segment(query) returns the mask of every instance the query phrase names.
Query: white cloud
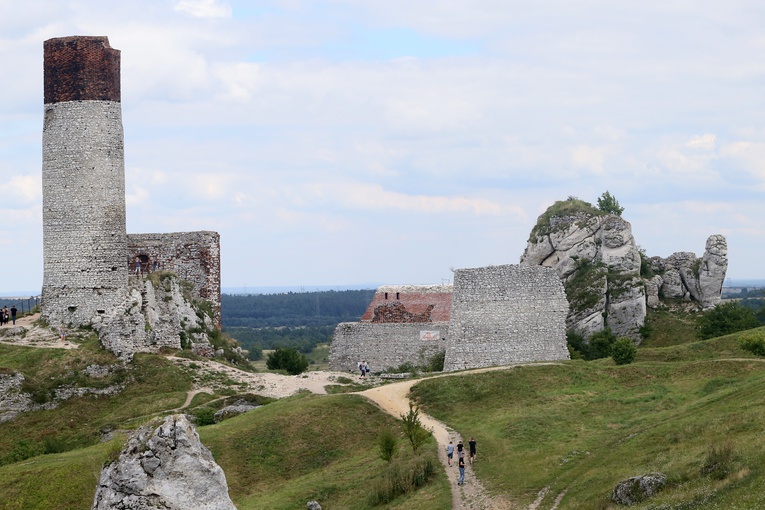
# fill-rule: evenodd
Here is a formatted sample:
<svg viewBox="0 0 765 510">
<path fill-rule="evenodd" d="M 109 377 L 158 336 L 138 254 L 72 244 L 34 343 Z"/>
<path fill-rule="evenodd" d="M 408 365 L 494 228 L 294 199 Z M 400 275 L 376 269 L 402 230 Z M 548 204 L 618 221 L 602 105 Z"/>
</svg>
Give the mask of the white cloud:
<svg viewBox="0 0 765 510">
<path fill-rule="evenodd" d="M 716 146 L 716 135 L 708 133 L 703 135 L 697 136 L 689 140 L 685 145 L 690 148 L 703 150 L 710 151 L 715 150 Z"/>
<path fill-rule="evenodd" d="M 175 5 L 175 10 L 187 13 L 195 17 L 206 18 L 221 18 L 230 17 L 232 13 L 231 6 L 226 2 L 218 0 L 180 0 Z"/>
</svg>

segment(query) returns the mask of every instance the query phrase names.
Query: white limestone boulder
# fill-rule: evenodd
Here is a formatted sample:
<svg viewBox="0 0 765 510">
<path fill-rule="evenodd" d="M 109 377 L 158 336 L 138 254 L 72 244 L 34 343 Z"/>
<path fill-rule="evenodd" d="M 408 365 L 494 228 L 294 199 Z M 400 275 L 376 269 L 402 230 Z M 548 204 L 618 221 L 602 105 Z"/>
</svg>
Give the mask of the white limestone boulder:
<svg viewBox="0 0 765 510">
<path fill-rule="evenodd" d="M 142 427 L 130 438 L 115 462 L 103 468 L 91 510 L 119 509 L 124 510 L 237 510 L 229 496 L 224 472 L 214 460 L 211 453 L 200 441 L 195 429 L 183 414 L 166 417 L 158 427 Z"/>
</svg>

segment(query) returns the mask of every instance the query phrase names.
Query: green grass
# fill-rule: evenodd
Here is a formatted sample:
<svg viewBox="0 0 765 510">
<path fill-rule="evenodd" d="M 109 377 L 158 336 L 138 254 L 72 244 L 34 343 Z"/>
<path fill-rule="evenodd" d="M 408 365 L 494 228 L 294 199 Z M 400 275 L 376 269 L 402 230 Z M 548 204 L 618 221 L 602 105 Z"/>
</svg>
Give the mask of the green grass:
<svg viewBox="0 0 765 510">
<path fill-rule="evenodd" d="M 213 453 L 216 460 L 225 471 L 232 499 L 239 510 L 303 508 L 308 500 L 317 499 L 324 509 L 342 508 L 367 508 L 365 500 L 370 489 L 382 475 L 387 464 L 377 456 L 376 437 L 383 428 L 397 426 L 396 421 L 362 398 L 354 395 L 318 396 L 302 394 L 275 402 L 257 410 L 219 424 L 199 429 L 200 437 Z M 451 499 L 445 474 L 440 472 L 434 481 L 412 494 L 397 499 L 389 508 L 449 508 Z M 395 462 L 404 462 L 413 455 L 400 440 L 400 447 Z M 437 454 L 435 440 L 431 440 L 422 454 L 436 460 Z"/>
<path fill-rule="evenodd" d="M 500 372 L 423 381 L 413 388 L 413 394 L 424 410 L 455 428 L 463 437 L 476 436 L 479 447 L 475 472 L 492 492 L 508 495 L 523 506 L 528 505 L 544 487 L 552 487 L 544 506 L 549 507 L 560 492 L 568 490 L 559 508 L 611 508 L 608 498 L 611 489 L 619 480 L 654 471 L 666 473 L 671 485 L 648 504 L 633 508 L 659 508 L 659 504 L 671 505 L 660 508 L 697 508 L 683 505 L 720 504 L 719 508 L 760 508 L 754 503 L 737 506 L 744 501 L 760 501 L 745 489 L 763 483 L 765 454 L 765 361 L 760 359 L 726 360 L 721 358 L 751 358 L 736 348 L 736 334 L 715 340 L 659 349 L 639 349 L 639 358 L 646 361 L 617 367 L 609 359 L 592 362 L 573 361 L 554 366 L 528 366 Z M 722 480 L 712 480 L 701 472 L 709 448 L 718 447 L 729 441 L 737 454 L 733 474 Z M 674 362 L 661 361 L 669 356 Z"/>
<path fill-rule="evenodd" d="M 642 343 L 642 347 L 665 347 L 675 345 L 684 344 L 696 339 L 695 326 L 698 313 L 684 311 L 681 303 L 674 304 L 670 303 L 670 308 L 655 310 L 649 308 L 647 312 L 645 329 L 649 332 L 648 336 Z"/>
<path fill-rule="evenodd" d="M 94 446 L 54 455 L 44 455 L 14 464 L 0 467 L 0 507 L 4 510 L 79 510 L 88 508 L 92 505 L 96 487 L 102 465 L 115 446 L 111 443 L 104 443 Z"/>
<path fill-rule="evenodd" d="M 102 387 L 106 382 L 124 383 L 126 388 L 115 396 L 89 396 L 70 398 L 55 409 L 24 413 L 13 420 L 0 424 L 0 465 L 16 462 L 37 454 L 62 452 L 94 445 L 100 441 L 102 428 L 131 428 L 137 426 L 148 417 L 181 406 L 191 385 L 191 376 L 162 357 L 151 355 L 136 355 L 130 370 L 117 372 L 118 382 L 111 377 L 104 380 L 87 378 L 81 375 L 82 368 L 94 363 L 109 365 L 115 363 L 114 356 L 94 347 L 74 350 L 42 349 L 0 345 L 0 367 L 22 372 L 28 379 L 24 387 L 47 396 L 55 384 L 72 383 L 78 386 Z"/>
<path fill-rule="evenodd" d="M 740 349 L 741 333 L 698 342 L 688 331 L 688 315 L 655 313 L 654 332 L 639 349 L 635 363 L 618 367 L 609 359 L 526 366 L 495 372 L 424 380 L 413 388 L 413 395 L 423 409 L 467 437 L 478 439 L 478 457 L 474 469 L 488 490 L 526 508 L 544 487 L 551 488 L 540 508 L 551 508 L 557 495 L 567 490 L 558 509 L 614 509 L 608 498 L 614 484 L 628 477 L 659 470 L 668 476 L 668 488 L 635 509 L 765 508 L 765 360 Z M 198 428 L 199 434 L 226 473 L 232 499 L 240 510 L 304 508 L 307 501 L 317 499 L 325 509 L 369 509 L 368 496 L 381 481 L 388 465 L 378 457 L 376 440 L 381 430 L 392 427 L 400 434 L 399 422 L 357 395 L 340 394 L 325 396 L 299 394 L 215 425 Z M 102 429 L 130 429 L 182 405 L 195 374 L 193 369 L 181 369 L 158 355 L 137 355 L 129 372 L 112 376 L 127 385 L 117 397 L 80 397 L 65 402 L 56 410 L 26 413 L 0 427 L 0 509 L 86 508 L 91 504 L 100 467 L 120 443 L 99 443 Z M 86 335 L 80 349 L 67 351 L 0 345 L 0 374 L 19 370 L 29 376 L 29 385 L 44 394 L 59 381 L 86 384 L 78 373 L 90 363 L 111 364 L 115 360 Z M 441 470 L 427 485 L 377 508 L 437 510 L 451 507 L 449 485 Z M 198 395 L 190 406 L 217 408 L 225 404 L 220 395 L 242 393 L 228 386 L 213 395 Z M 401 439 L 394 464 L 407 467 L 415 461 L 410 447 Z M 422 448 L 421 455 L 435 460 L 437 449 L 433 439 Z M 726 463 L 723 471 L 707 469 L 714 453 Z"/>
</svg>

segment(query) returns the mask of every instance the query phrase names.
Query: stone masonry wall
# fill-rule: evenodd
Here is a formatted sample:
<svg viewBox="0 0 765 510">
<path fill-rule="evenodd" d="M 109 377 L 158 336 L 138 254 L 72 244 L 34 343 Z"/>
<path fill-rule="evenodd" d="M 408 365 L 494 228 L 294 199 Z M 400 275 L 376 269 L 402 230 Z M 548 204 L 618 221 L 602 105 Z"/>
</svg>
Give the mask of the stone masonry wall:
<svg viewBox="0 0 765 510">
<path fill-rule="evenodd" d="M 220 292 L 220 237 L 217 232 L 207 231 L 192 232 L 139 234 L 128 234 L 127 239 L 127 260 L 123 259 L 123 264 L 130 268 L 130 272 L 135 272 L 135 258 L 140 257 L 143 274 L 151 269 L 154 261 L 159 261 L 159 269 L 173 271 L 182 279 L 193 283 L 196 296 L 212 303 L 217 325 L 220 328 Z"/>
<path fill-rule="evenodd" d="M 444 371 L 500 365 L 522 362 L 569 359 L 565 333 L 565 323 L 568 310 L 568 304 L 562 283 L 554 269 L 537 266 L 504 265 L 454 271 L 454 289 Z"/>
<path fill-rule="evenodd" d="M 394 324 L 360 322 L 356 323 L 341 323 L 336 327 L 331 345 L 329 364 L 332 370 L 357 372 L 357 362 L 367 360 L 372 372 L 377 372 L 391 368 L 395 368 L 407 362 L 416 365 L 426 364 L 435 355 L 444 350 L 449 326 L 447 322 Z"/>
<path fill-rule="evenodd" d="M 43 318 L 53 324 L 63 322 L 74 325 L 88 324 L 109 313 L 115 304 L 124 300 L 127 290 L 125 207 L 124 148 L 121 109 L 119 101 L 119 51 L 111 49 L 105 37 L 76 37 L 47 40 L 44 44 L 45 108 L 43 134 L 43 245 L 44 249 Z"/>
</svg>

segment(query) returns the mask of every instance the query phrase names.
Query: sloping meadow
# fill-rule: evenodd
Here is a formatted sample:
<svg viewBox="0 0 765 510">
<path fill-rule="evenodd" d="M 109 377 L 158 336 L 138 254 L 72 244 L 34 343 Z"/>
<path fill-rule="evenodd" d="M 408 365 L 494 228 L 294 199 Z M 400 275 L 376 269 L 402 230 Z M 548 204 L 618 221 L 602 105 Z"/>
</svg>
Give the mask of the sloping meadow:
<svg viewBox="0 0 765 510">
<path fill-rule="evenodd" d="M 473 436 L 478 440 L 478 454 L 474 469 L 490 491 L 504 494 L 526 506 L 546 487 L 550 487 L 541 508 L 551 508 L 556 497 L 566 491 L 558 508 L 617 508 L 609 499 L 614 484 L 629 477 L 655 472 L 665 473 L 669 481 L 662 493 L 631 508 L 765 508 L 765 495 L 759 490 L 765 479 L 765 362 L 739 349 L 737 334 L 717 339 L 661 349 L 640 349 L 637 363 L 616 367 L 611 360 L 565 362 L 557 365 L 531 365 L 495 372 L 425 381 L 413 387 L 413 395 L 423 410 L 448 423 L 466 438 Z"/>
</svg>

